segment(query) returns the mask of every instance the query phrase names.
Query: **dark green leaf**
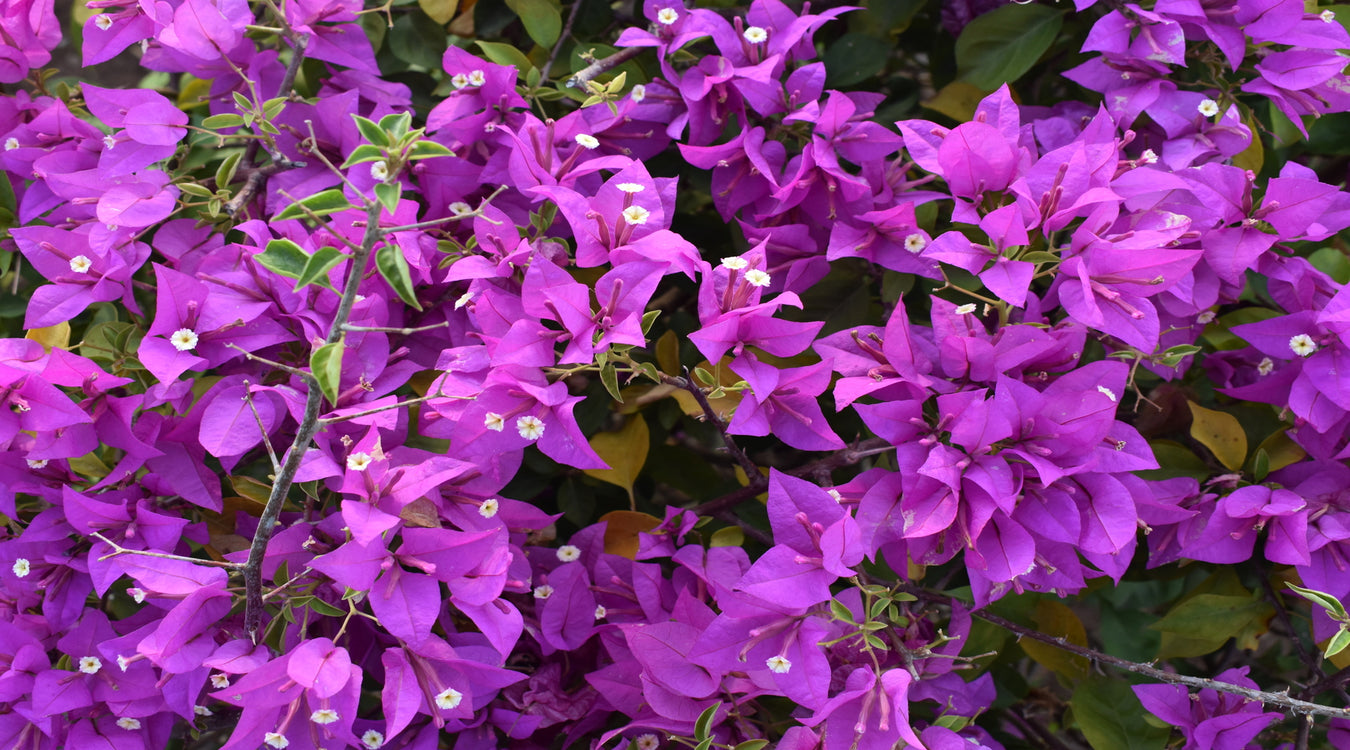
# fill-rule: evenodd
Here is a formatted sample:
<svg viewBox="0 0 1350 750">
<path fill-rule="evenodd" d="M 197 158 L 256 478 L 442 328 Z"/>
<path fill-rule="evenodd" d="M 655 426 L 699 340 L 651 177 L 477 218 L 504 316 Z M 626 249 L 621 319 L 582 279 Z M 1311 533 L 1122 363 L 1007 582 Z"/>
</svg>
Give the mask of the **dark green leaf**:
<svg viewBox="0 0 1350 750">
<path fill-rule="evenodd" d="M 226 156 L 216 171 L 215 175 L 217 188 L 225 188 L 232 182 L 242 155 L 242 151 L 236 151 Z"/>
<path fill-rule="evenodd" d="M 1150 726 L 1144 721 L 1145 711 L 1128 683 L 1120 679 L 1094 676 L 1078 685 L 1071 700 L 1074 719 L 1094 750 L 1162 750 L 1171 732 L 1167 729 Z"/>
<path fill-rule="evenodd" d="M 1237 638 L 1240 647 L 1265 631 L 1268 623 L 1275 613 L 1273 607 L 1262 599 L 1244 595 L 1202 594 L 1184 600 L 1150 628 L 1180 638 L 1164 638 L 1160 658 L 1201 656 L 1217 650 L 1230 638 Z"/>
<path fill-rule="evenodd" d="M 701 741 L 710 737 L 710 726 L 721 704 L 715 702 L 702 712 L 697 719 L 694 728 L 694 735 L 695 739 Z"/>
<path fill-rule="evenodd" d="M 417 300 L 410 273 L 410 269 L 401 249 L 393 244 L 385 244 L 376 252 L 376 265 L 381 275 L 404 302 L 420 311 L 422 307 Z"/>
<path fill-rule="evenodd" d="M 295 290 L 298 290 L 310 284 L 318 284 L 326 288 L 333 288 L 328 278 L 328 272 L 348 257 L 336 248 L 331 246 L 323 246 L 317 250 L 309 257 L 301 274 L 297 279 Z"/>
<path fill-rule="evenodd" d="M 960 79 L 987 91 L 993 91 L 1004 83 L 1017 80 L 1031 68 L 1054 42 L 1063 21 L 1063 11 L 1045 5 L 1012 3 L 1005 5 L 978 17 L 963 29 L 956 43 L 955 52 Z"/>
<path fill-rule="evenodd" d="M 558 39 L 561 31 L 562 21 L 558 8 L 549 0 L 506 0 L 507 6 L 519 16 L 533 42 L 543 47 L 552 47 Z"/>
<path fill-rule="evenodd" d="M 841 602 L 835 599 L 831 599 L 829 604 L 832 615 L 834 619 L 848 623 L 854 623 L 853 616 L 848 607 Z"/>
<path fill-rule="evenodd" d="M 475 44 L 479 46 L 485 56 L 493 62 L 504 65 L 512 65 L 518 68 L 522 75 L 527 74 L 529 69 L 533 67 L 528 58 L 521 51 L 510 45 L 502 43 L 487 42 L 476 39 Z"/>
<path fill-rule="evenodd" d="M 305 606 L 307 606 L 318 614 L 329 617 L 346 617 L 349 613 L 338 608 L 316 597 L 308 597 L 308 601 L 305 602 Z"/>
<path fill-rule="evenodd" d="M 436 23 L 419 9 L 415 9 L 398 16 L 388 36 L 388 47 L 395 57 L 409 64 L 419 66 L 427 70 L 439 70 L 447 44 L 447 37 L 444 27 Z"/>
<path fill-rule="evenodd" d="M 889 57 L 897 48 L 888 40 L 867 34 L 852 32 L 843 35 L 827 49 L 823 58 L 827 74 L 827 85 L 831 87 L 845 87 L 859 84 L 883 70 Z"/>
<path fill-rule="evenodd" d="M 600 375 L 601 381 L 608 393 L 617 401 L 621 403 L 623 400 L 621 396 L 617 378 L 617 372 L 615 367 L 611 364 L 607 364 L 600 369 Z"/>
</svg>

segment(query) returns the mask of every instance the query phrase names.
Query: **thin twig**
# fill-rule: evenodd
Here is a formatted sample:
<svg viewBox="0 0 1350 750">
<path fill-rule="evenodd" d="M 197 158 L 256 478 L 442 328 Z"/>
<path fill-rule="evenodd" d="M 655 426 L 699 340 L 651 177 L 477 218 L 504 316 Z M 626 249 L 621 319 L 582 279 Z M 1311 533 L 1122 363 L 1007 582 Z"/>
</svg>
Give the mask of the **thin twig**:
<svg viewBox="0 0 1350 750">
<path fill-rule="evenodd" d="M 259 427 L 264 445 L 272 466 L 274 475 L 280 471 L 280 465 L 260 414 L 251 396 L 250 385 L 249 381 L 245 380 L 243 384 L 245 389 L 245 393 L 243 398 L 252 412 Z"/>
<path fill-rule="evenodd" d="M 594 62 L 568 79 L 566 85 L 571 88 L 584 89 L 587 82 L 604 73 L 640 55 L 647 48 L 641 47 L 629 47 L 619 51 L 614 54 Z"/>
<path fill-rule="evenodd" d="M 662 374 L 662 383 L 682 389 L 690 393 L 700 407 L 706 419 L 718 429 L 730 454 L 745 473 L 751 487 L 758 487 L 761 492 L 767 485 L 767 479 L 761 474 L 758 466 L 741 450 L 727 430 L 727 425 L 712 407 L 705 393 L 689 376 L 686 368 L 686 375 L 682 377 L 674 377 Z"/>
<path fill-rule="evenodd" d="M 470 400 L 477 396 L 451 396 L 440 393 L 425 396 L 413 398 L 382 406 L 369 409 L 354 413 L 319 419 L 319 425 L 326 425 L 346 421 L 387 411 L 401 408 L 428 401 L 435 398 L 463 399 Z"/>
<path fill-rule="evenodd" d="M 91 535 L 113 548 L 113 552 L 100 557 L 96 560 L 101 561 L 124 554 L 188 562 L 193 564 L 213 566 L 232 569 L 244 568 L 244 564 L 227 561 L 218 561 L 171 554 L 129 549 L 121 546 L 96 531 L 91 533 Z"/>
<path fill-rule="evenodd" d="M 235 349 L 243 354 L 247 359 L 265 364 L 283 371 L 300 378 L 306 382 L 311 384 L 314 382 L 312 374 L 301 369 L 265 358 L 254 354 L 234 343 L 228 343 L 225 347 Z"/>
<path fill-rule="evenodd" d="M 551 68 L 560 53 L 562 46 L 571 35 L 574 23 L 584 0 L 575 0 L 559 36 L 547 60 L 540 70 L 539 81 L 548 81 Z"/>
<path fill-rule="evenodd" d="M 864 458 L 894 449 L 894 446 L 883 438 L 869 438 L 851 447 L 836 452 L 818 460 L 790 470 L 786 473 L 797 477 L 814 476 L 825 470 L 832 471 L 837 468 L 855 464 Z M 764 488 L 753 485 L 740 489 L 696 506 L 691 510 L 697 515 L 713 515 L 736 506 L 762 493 Z"/>
<path fill-rule="evenodd" d="M 375 332 L 390 333 L 402 335 L 410 335 L 421 332 L 449 327 L 449 321 L 443 321 L 443 322 L 435 324 L 412 328 L 396 328 L 376 326 L 363 326 L 347 324 L 343 325 L 343 330 L 350 332 Z"/>
</svg>

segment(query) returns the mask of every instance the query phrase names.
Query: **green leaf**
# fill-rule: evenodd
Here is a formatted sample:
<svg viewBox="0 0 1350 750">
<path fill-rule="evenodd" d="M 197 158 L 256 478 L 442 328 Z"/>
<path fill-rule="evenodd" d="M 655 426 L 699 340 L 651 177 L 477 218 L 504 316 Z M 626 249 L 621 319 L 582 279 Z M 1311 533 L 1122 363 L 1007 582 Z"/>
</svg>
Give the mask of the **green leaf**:
<svg viewBox="0 0 1350 750">
<path fill-rule="evenodd" d="M 325 344 L 313 352 L 310 361 L 311 372 L 317 381 L 321 391 L 330 404 L 336 405 L 341 376 L 342 362 L 345 345 L 344 341 L 340 340 L 335 342 Z"/>
<path fill-rule="evenodd" d="M 897 49 L 892 41 L 869 34 L 851 32 L 843 35 L 826 50 L 823 59 L 827 73 L 827 86 L 832 87 L 844 87 L 857 85 L 879 73 L 885 68 L 888 59 Z"/>
<path fill-rule="evenodd" d="M 623 399 L 619 387 L 616 368 L 611 364 L 600 367 L 600 375 L 602 384 L 615 401 L 622 403 Z"/>
<path fill-rule="evenodd" d="M 748 740 L 738 744 L 732 750 L 761 750 L 769 745 L 769 740 L 759 739 L 754 740 Z"/>
<path fill-rule="evenodd" d="M 232 182 L 242 155 L 242 151 L 236 151 L 226 156 L 215 172 L 216 184 L 218 189 L 227 187 Z"/>
<path fill-rule="evenodd" d="M 660 310 L 652 310 L 644 313 L 641 324 L 641 328 L 645 336 L 649 333 L 652 326 L 659 316 L 661 312 Z"/>
<path fill-rule="evenodd" d="M 1309 263 L 1319 270 L 1329 275 L 1340 284 L 1350 283 L 1350 258 L 1342 251 L 1335 247 L 1323 247 L 1313 252 L 1308 258 Z"/>
<path fill-rule="evenodd" d="M 397 182 L 387 182 L 375 184 L 375 193 L 381 204 L 388 212 L 392 214 L 396 212 L 399 202 L 401 198 L 402 188 L 401 184 Z"/>
<path fill-rule="evenodd" d="M 401 249 L 393 244 L 385 244 L 376 252 L 376 264 L 380 273 L 403 301 L 419 311 L 423 309 L 417 300 L 410 273 L 410 269 Z"/>
<path fill-rule="evenodd" d="M 354 149 L 347 159 L 341 166 L 344 169 L 357 164 L 385 159 L 386 155 L 384 149 L 379 146 L 368 144 L 362 144 Z"/>
<path fill-rule="evenodd" d="M 710 726 L 721 704 L 719 702 L 711 705 L 700 714 L 695 723 L 694 734 L 695 739 L 701 741 L 710 738 Z"/>
<path fill-rule="evenodd" d="M 396 58 L 411 65 L 416 65 L 428 71 L 440 69 L 442 58 L 447 47 L 448 38 L 444 26 L 436 23 L 426 14 L 419 9 L 412 9 L 411 11 L 398 16 L 388 36 L 388 48 Z"/>
<path fill-rule="evenodd" d="M 418 5 L 427 16 L 441 26 L 448 24 L 454 17 L 459 5 L 459 0 L 418 0 Z"/>
<path fill-rule="evenodd" d="M 180 189 L 185 193 L 194 197 L 209 198 L 215 195 L 212 191 L 202 185 L 191 182 L 176 183 Z"/>
<path fill-rule="evenodd" d="M 534 67 L 525 54 L 511 45 L 502 43 L 488 42 L 477 40 L 475 42 L 486 57 L 493 62 L 504 65 L 512 65 L 518 68 L 522 75 L 527 74 L 529 69 Z"/>
<path fill-rule="evenodd" d="M 1347 613 L 1341 602 L 1333 596 L 1323 592 L 1287 583 L 1286 587 L 1300 596 L 1323 608 L 1334 618 L 1341 621 L 1347 621 Z"/>
<path fill-rule="evenodd" d="M 310 284 L 317 284 L 329 289 L 333 288 L 327 275 L 330 270 L 347 258 L 346 254 L 331 246 L 324 246 L 315 251 L 308 259 L 302 272 L 298 278 L 294 289 L 297 291 Z"/>
<path fill-rule="evenodd" d="M 1039 4 L 1007 4 L 975 19 L 963 29 L 955 45 L 955 54 L 958 67 L 958 78 L 987 91 L 993 91 L 1004 83 L 1015 81 L 1028 71 L 1052 45 L 1062 25 L 1063 11 Z"/>
<path fill-rule="evenodd" d="M 1046 634 L 1063 639 L 1078 646 L 1087 646 L 1086 630 L 1078 615 L 1066 605 L 1056 600 L 1044 599 L 1037 601 L 1032 617 L 1037 629 Z M 1087 677 L 1089 673 L 1089 664 L 1087 659 L 1052 645 L 1030 639 L 1022 639 L 1019 643 L 1023 649 L 1033 660 L 1054 672 L 1070 684 Z"/>
<path fill-rule="evenodd" d="M 286 97 L 278 97 L 266 101 L 263 105 L 263 110 L 264 118 L 269 121 L 273 120 L 281 113 L 288 101 Z"/>
<path fill-rule="evenodd" d="M 218 130 L 228 128 L 239 127 L 244 124 L 244 118 L 238 114 L 230 113 L 223 113 L 205 118 L 202 122 L 202 127 L 211 130 Z"/>
<path fill-rule="evenodd" d="M 453 157 L 455 155 L 453 151 L 439 143 L 432 141 L 422 140 L 414 144 L 408 152 L 407 159 L 411 161 L 429 158 L 447 156 Z"/>
<path fill-rule="evenodd" d="M 837 620 L 847 623 L 854 624 L 853 616 L 851 610 L 843 603 L 835 599 L 831 599 L 829 604 L 832 617 Z"/>
<path fill-rule="evenodd" d="M 306 596 L 292 600 L 293 606 L 305 606 L 321 615 L 329 617 L 346 617 L 349 613 L 338 608 L 314 596 Z"/>
<path fill-rule="evenodd" d="M 237 108 L 240 112 L 253 112 L 253 102 L 240 92 L 238 91 L 232 92 L 234 101 Z"/>
<path fill-rule="evenodd" d="M 269 242 L 264 252 L 255 256 L 256 260 L 266 268 L 283 276 L 297 280 L 304 272 L 309 256 L 301 247 L 291 240 L 277 239 Z"/>
<path fill-rule="evenodd" d="M 875 619 L 880 617 L 883 612 L 890 606 L 891 602 L 889 598 L 882 597 L 873 601 L 868 613 L 869 618 Z"/>
<path fill-rule="evenodd" d="M 1231 471 L 1238 471 L 1245 461 L 1247 453 L 1247 440 L 1245 432 L 1237 418 L 1228 413 L 1205 408 L 1188 401 L 1192 417 L 1190 435 L 1211 451 L 1221 464 Z"/>
<path fill-rule="evenodd" d="M 542 47 L 552 47 L 557 41 L 560 35 L 562 24 L 561 14 L 556 6 L 549 0 L 506 0 L 507 6 L 520 17 L 526 31 L 534 42 Z"/>
<path fill-rule="evenodd" d="M 341 189 L 334 188 L 322 191 L 290 205 L 274 217 L 276 221 L 309 217 L 304 209 L 308 209 L 314 216 L 322 216 L 354 208 Z"/>
<path fill-rule="evenodd" d="M 1330 640 L 1325 649 L 1325 657 L 1331 658 L 1347 648 L 1350 644 L 1350 631 L 1343 625 Z"/>
<path fill-rule="evenodd" d="M 1076 724 L 1094 750 L 1160 750 L 1164 748 L 1170 735 L 1170 729 L 1151 726 L 1144 721 L 1146 713 L 1129 684 L 1123 680 L 1097 676 L 1093 676 L 1078 685 L 1070 702 Z"/>
<path fill-rule="evenodd" d="M 407 134 L 411 123 L 411 115 L 405 112 L 390 114 L 382 117 L 377 126 L 389 135 L 392 141 L 397 141 Z"/>
<path fill-rule="evenodd" d="M 1202 594 L 1185 599 L 1149 628 L 1180 637 L 1169 639 L 1165 637 L 1158 658 L 1188 657 L 1205 655 L 1219 649 L 1230 638 L 1236 638 L 1241 648 L 1254 647 L 1255 638 L 1266 631 L 1266 626 L 1275 613 L 1274 608 L 1261 598 L 1247 595 Z"/>
<path fill-rule="evenodd" d="M 729 526 L 718 530 L 712 534 L 709 544 L 710 547 L 738 547 L 743 545 L 745 539 L 743 530 L 736 526 Z"/>
<path fill-rule="evenodd" d="M 353 115 L 353 119 L 364 140 L 371 145 L 384 147 L 390 145 L 389 137 L 380 126 L 374 122 L 358 115 Z"/>
</svg>

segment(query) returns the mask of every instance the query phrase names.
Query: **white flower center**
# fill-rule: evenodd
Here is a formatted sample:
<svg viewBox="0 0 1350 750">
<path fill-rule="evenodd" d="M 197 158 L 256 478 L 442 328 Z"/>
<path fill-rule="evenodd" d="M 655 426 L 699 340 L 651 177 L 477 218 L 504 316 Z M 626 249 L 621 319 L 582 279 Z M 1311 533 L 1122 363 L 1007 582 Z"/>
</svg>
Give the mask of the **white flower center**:
<svg viewBox="0 0 1350 750">
<path fill-rule="evenodd" d="M 138 587 L 131 587 L 127 589 L 126 593 L 133 598 L 136 603 L 143 603 L 147 596 L 146 591 Z"/>
<path fill-rule="evenodd" d="M 486 80 L 484 71 L 479 69 L 475 69 L 468 74 L 468 84 L 475 87 L 480 87 L 485 84 Z"/>
<path fill-rule="evenodd" d="M 179 351 L 190 351 L 194 349 L 199 340 L 198 335 L 191 329 L 187 328 L 183 328 L 176 331 L 171 335 L 170 340 L 171 344 Z"/>
<path fill-rule="evenodd" d="M 576 143 L 586 149 L 591 150 L 598 148 L 601 143 L 594 136 L 587 134 L 576 134 L 575 139 Z"/>
<path fill-rule="evenodd" d="M 1101 385 L 1096 386 L 1097 391 L 1108 397 L 1113 403 L 1118 401 L 1117 396 L 1111 389 Z"/>
<path fill-rule="evenodd" d="M 1211 99 L 1205 98 L 1198 104 L 1197 109 L 1204 117 L 1213 117 L 1219 113 L 1219 106 L 1217 102 Z"/>
<path fill-rule="evenodd" d="M 641 225 L 646 223 L 650 214 L 648 210 L 640 206 L 635 205 L 629 207 L 621 213 L 626 222 L 631 225 Z"/>
<path fill-rule="evenodd" d="M 362 744 L 369 750 L 377 750 L 383 746 L 385 741 L 384 735 L 379 731 L 371 729 L 366 731 L 361 737 Z"/>
<path fill-rule="evenodd" d="M 47 466 L 50 460 L 46 459 L 42 459 L 36 460 L 30 459 L 26 459 L 26 463 L 30 469 L 37 470 L 41 469 Z"/>
<path fill-rule="evenodd" d="M 720 263 L 722 267 L 735 271 L 744 269 L 749 266 L 749 261 L 742 257 L 736 256 L 721 259 Z"/>
<path fill-rule="evenodd" d="M 27 576 L 31 571 L 31 566 L 29 560 L 22 558 L 18 558 L 13 565 L 12 570 L 16 577 L 22 578 Z"/>
<path fill-rule="evenodd" d="M 93 656 L 86 656 L 79 659 L 78 668 L 81 673 L 92 675 L 98 673 L 102 666 L 101 660 L 97 657 Z"/>
<path fill-rule="evenodd" d="M 499 510 L 500 506 L 499 501 L 493 498 L 489 498 L 480 504 L 478 510 L 479 515 L 485 518 L 491 518 L 495 516 Z"/>
<path fill-rule="evenodd" d="M 640 103 L 645 99 L 646 93 L 646 87 L 642 84 L 637 84 L 630 90 L 630 97 L 634 103 Z"/>
<path fill-rule="evenodd" d="M 4 149 L 7 151 L 11 151 L 20 148 L 20 143 L 16 137 L 8 137 L 4 143 Z"/>
<path fill-rule="evenodd" d="M 617 189 L 628 194 L 634 194 L 642 192 L 645 188 L 644 186 L 638 183 L 625 182 L 616 185 Z"/>
<path fill-rule="evenodd" d="M 117 142 L 115 138 L 110 134 L 104 136 L 103 141 L 106 150 L 111 150 L 116 146 Z"/>
<path fill-rule="evenodd" d="M 277 750 L 283 750 L 290 744 L 288 739 L 282 734 L 275 732 L 267 732 L 264 736 L 264 743 Z"/>
<path fill-rule="evenodd" d="M 559 560 L 563 562 L 570 562 L 578 560 L 581 555 L 581 551 L 577 546 L 568 544 L 561 547 L 556 551 L 556 555 Z"/>
<path fill-rule="evenodd" d="M 968 303 L 956 307 L 954 311 L 956 315 L 968 315 L 975 312 L 977 308 L 976 303 Z"/>
<path fill-rule="evenodd" d="M 602 605 L 597 605 L 594 612 L 594 618 L 597 620 L 603 619 L 607 616 L 607 612 L 606 608 Z"/>
<path fill-rule="evenodd" d="M 541 437 L 545 429 L 545 425 L 538 417 L 527 415 L 519 418 L 516 422 L 516 428 L 520 436 L 531 441 L 536 441 Z"/>
<path fill-rule="evenodd" d="M 554 588 L 550 585 L 546 584 L 542 584 L 534 588 L 532 593 L 535 598 L 541 600 L 548 599 L 554 592 Z"/>
<path fill-rule="evenodd" d="M 451 81 L 452 84 L 455 89 L 463 89 L 469 85 L 469 79 L 464 73 L 458 73 L 452 76 Z"/>
<path fill-rule="evenodd" d="M 389 174 L 388 164 L 385 161 L 381 160 L 372 163 L 370 167 L 370 174 L 373 179 L 383 182 L 388 178 Z"/>
<path fill-rule="evenodd" d="M 503 415 L 493 412 L 488 412 L 484 418 L 484 425 L 487 429 L 498 432 L 502 431 L 505 423 Z"/>
<path fill-rule="evenodd" d="M 753 286 L 762 288 L 768 286 L 771 282 L 771 276 L 767 273 L 758 269 L 753 269 L 745 273 L 745 280 Z"/>
<path fill-rule="evenodd" d="M 1264 376 L 1269 375 L 1274 369 L 1274 361 L 1269 357 L 1265 357 L 1257 364 L 1257 370 L 1260 376 Z"/>
<path fill-rule="evenodd" d="M 757 44 L 765 42 L 768 36 L 767 31 L 761 27 L 755 26 L 749 26 L 743 33 L 745 39 L 753 44 Z"/>
<path fill-rule="evenodd" d="M 660 10 L 657 14 L 657 21 L 664 25 L 672 25 L 678 20 L 679 16 L 678 12 L 673 8 L 668 7 Z"/>
<path fill-rule="evenodd" d="M 372 463 L 372 457 L 368 454 L 364 452 L 359 452 L 348 455 L 346 463 L 347 469 L 355 471 L 365 471 L 368 466 Z"/>
<path fill-rule="evenodd" d="M 654 750 L 659 747 L 660 743 L 658 738 L 655 734 L 647 733 L 638 736 L 635 740 L 636 750 Z"/>
<path fill-rule="evenodd" d="M 766 659 L 766 665 L 773 673 L 784 674 L 790 671 L 791 667 L 791 662 L 785 657 L 781 655 L 776 655 Z"/>
<path fill-rule="evenodd" d="M 467 215 L 472 213 L 473 209 L 467 202 L 457 201 L 449 204 L 448 209 L 452 215 L 458 217 Z"/>
<path fill-rule="evenodd" d="M 448 688 L 435 697 L 435 701 L 438 707 L 444 710 L 450 710 L 455 708 L 461 703 L 463 696 L 461 692 L 452 688 Z"/>
<path fill-rule="evenodd" d="M 1158 162 L 1158 155 L 1151 149 L 1146 149 L 1140 156 L 1140 162 L 1146 164 L 1153 164 Z"/>
<path fill-rule="evenodd" d="M 109 30 L 113 24 L 113 21 L 110 15 L 104 14 L 100 14 L 94 18 L 94 23 L 100 30 L 105 31 Z"/>
<path fill-rule="evenodd" d="M 912 254 L 918 254 L 926 247 L 927 241 L 925 237 L 918 233 L 912 233 L 905 238 L 904 243 L 905 249 Z"/>
<path fill-rule="evenodd" d="M 1318 347 L 1312 338 L 1307 334 L 1300 334 L 1293 337 L 1289 340 L 1290 349 L 1297 355 L 1301 357 L 1307 357 L 1316 352 Z"/>
<path fill-rule="evenodd" d="M 88 273 L 92 266 L 91 260 L 86 255 L 77 255 L 70 259 L 69 266 L 74 273 L 84 274 Z"/>
<path fill-rule="evenodd" d="M 313 723 L 324 725 L 334 723 L 340 718 L 338 713 L 334 710 L 329 708 L 324 708 L 313 711 L 310 718 Z"/>
<path fill-rule="evenodd" d="M 223 689 L 229 687 L 230 684 L 228 675 L 221 673 L 216 673 L 210 676 L 210 680 L 214 688 L 219 689 Z"/>
<path fill-rule="evenodd" d="M 141 722 L 138 719 L 129 717 L 121 717 L 115 722 L 117 726 L 125 730 L 130 731 L 140 730 L 141 726 Z"/>
<path fill-rule="evenodd" d="M 194 705 L 193 710 L 194 715 L 199 716 L 208 717 L 214 715 L 214 712 L 206 706 L 198 705 Z"/>
<path fill-rule="evenodd" d="M 1327 9 L 1322 11 L 1319 15 L 1320 19 L 1324 22 L 1329 23 L 1335 20 L 1336 16 L 1335 12 L 1329 9 Z"/>
</svg>

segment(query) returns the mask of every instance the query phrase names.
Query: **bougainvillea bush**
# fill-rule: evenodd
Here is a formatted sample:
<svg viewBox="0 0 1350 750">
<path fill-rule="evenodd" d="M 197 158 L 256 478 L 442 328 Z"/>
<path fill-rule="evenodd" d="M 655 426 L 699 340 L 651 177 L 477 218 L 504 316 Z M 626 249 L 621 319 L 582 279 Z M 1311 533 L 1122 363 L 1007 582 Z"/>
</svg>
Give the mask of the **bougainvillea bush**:
<svg viewBox="0 0 1350 750">
<path fill-rule="evenodd" d="M 0 515 L 0 747 L 20 749 L 486 748 L 1195 749 L 1350 747 L 1350 465 L 1350 196 L 1342 187 L 1350 160 L 1349 14 L 1305 0 L 1077 0 L 1076 6 L 956 0 L 874 0 L 863 5 L 577 0 L 276 0 L 93 0 L 58 19 L 52 0 L 7 0 L 0 22 L 0 273 Z"/>
</svg>

